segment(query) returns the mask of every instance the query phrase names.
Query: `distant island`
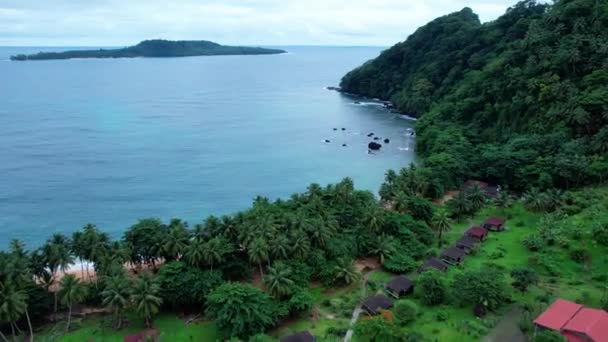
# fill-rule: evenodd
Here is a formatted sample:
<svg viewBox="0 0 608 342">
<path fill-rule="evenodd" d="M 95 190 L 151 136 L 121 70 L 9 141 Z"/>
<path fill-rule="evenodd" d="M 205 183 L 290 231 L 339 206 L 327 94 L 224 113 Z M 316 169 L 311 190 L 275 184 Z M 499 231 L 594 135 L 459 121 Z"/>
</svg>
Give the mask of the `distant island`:
<svg viewBox="0 0 608 342">
<path fill-rule="evenodd" d="M 134 46 L 117 49 L 75 50 L 60 52 L 42 52 L 28 55 L 22 54 L 11 56 L 11 60 L 17 61 L 36 60 L 47 60 L 81 58 L 123 58 L 146 57 L 176 57 L 199 56 L 232 55 L 261 55 L 286 53 L 286 51 L 278 49 L 270 49 L 258 47 L 230 46 L 225 46 L 209 41 L 174 41 L 157 39 L 155 40 L 145 40 Z"/>
</svg>

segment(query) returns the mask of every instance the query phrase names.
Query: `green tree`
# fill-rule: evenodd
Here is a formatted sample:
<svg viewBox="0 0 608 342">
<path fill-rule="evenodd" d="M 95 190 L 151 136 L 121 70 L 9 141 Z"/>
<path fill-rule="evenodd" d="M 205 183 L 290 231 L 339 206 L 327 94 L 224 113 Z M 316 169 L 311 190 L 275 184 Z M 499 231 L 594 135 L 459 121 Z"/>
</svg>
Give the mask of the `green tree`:
<svg viewBox="0 0 608 342">
<path fill-rule="evenodd" d="M 417 306 L 412 302 L 408 300 L 398 300 L 394 305 L 393 310 L 394 318 L 395 322 L 396 322 L 402 326 L 404 326 L 412 322 L 416 319 L 417 313 Z"/>
<path fill-rule="evenodd" d="M 207 314 L 214 319 L 219 329 L 225 337 L 239 337 L 243 338 L 263 332 L 275 323 L 272 298 L 262 291 L 250 285 L 237 283 L 224 283 L 210 293 L 208 300 Z"/>
<path fill-rule="evenodd" d="M 268 273 L 264 277 L 264 283 L 270 294 L 278 298 L 282 298 L 291 295 L 293 292 L 294 282 L 291 278 L 291 269 L 286 265 L 282 263 L 278 263 L 274 266 L 269 268 Z"/>
<path fill-rule="evenodd" d="M 52 284 L 56 281 L 58 271 L 66 272 L 71 264 L 73 263 L 73 258 L 71 254 L 71 243 L 68 238 L 61 234 L 55 234 L 42 246 L 44 257 L 52 275 Z M 54 291 L 54 311 L 56 314 L 58 307 L 58 295 L 57 291 Z"/>
<path fill-rule="evenodd" d="M 435 212 L 431 221 L 431 226 L 434 231 L 438 233 L 438 246 L 441 247 L 443 240 L 443 234 L 447 232 L 451 229 L 452 222 L 447 211 L 444 209 L 439 209 L 435 211 Z"/>
<path fill-rule="evenodd" d="M 248 247 L 247 251 L 248 253 L 250 262 L 254 263 L 258 265 L 261 277 L 265 276 L 264 275 L 262 265 L 262 263 L 269 261 L 269 248 L 267 243 L 264 238 L 255 238 Z"/>
<path fill-rule="evenodd" d="M 171 261 L 177 259 L 184 254 L 189 243 L 190 238 L 190 234 L 185 223 L 178 219 L 172 219 L 169 225 L 167 234 L 164 236 L 164 240 L 162 242 L 162 253 L 166 261 Z"/>
<path fill-rule="evenodd" d="M 232 248 L 230 242 L 226 239 L 222 237 L 214 237 L 207 242 L 203 246 L 203 258 L 213 271 L 213 266 L 222 263 L 225 259 L 226 255 L 232 252 Z"/>
<path fill-rule="evenodd" d="M 378 256 L 380 263 L 384 265 L 385 258 L 389 257 L 396 252 L 396 240 L 392 236 L 383 234 L 377 237 L 375 243 L 372 248 L 371 251 L 372 254 Z"/>
<path fill-rule="evenodd" d="M 8 322 L 12 330 L 13 340 L 16 340 L 16 322 L 24 315 L 26 315 L 27 320 L 30 331 L 30 342 L 33 341 L 34 337 L 31 322 L 29 315 L 27 301 L 27 296 L 25 292 L 16 288 L 12 279 L 8 279 L 5 283 L 0 283 L 0 321 Z M 4 335 L 2 336 L 4 340 L 8 341 Z"/>
<path fill-rule="evenodd" d="M 470 269 L 458 274 L 455 276 L 451 287 L 454 292 L 456 300 L 463 305 L 470 305 L 468 304 L 481 305 L 490 310 L 495 310 L 507 301 L 508 297 L 508 288 L 502 272 L 491 266 L 486 266 L 479 269 Z"/>
<path fill-rule="evenodd" d="M 529 286 L 537 284 L 539 279 L 538 275 L 534 269 L 527 267 L 516 267 L 511 272 L 511 276 L 513 280 L 512 285 L 516 288 L 523 292 L 526 292 Z"/>
<path fill-rule="evenodd" d="M 66 333 L 69 332 L 70 327 L 71 323 L 72 311 L 73 305 L 80 303 L 86 298 L 87 292 L 87 288 L 72 274 L 66 274 L 62 279 L 60 284 L 59 297 L 62 303 L 68 307 L 68 317 L 66 327 Z"/>
<path fill-rule="evenodd" d="M 386 321 L 383 317 L 375 317 L 370 319 L 359 320 L 356 324 L 354 329 L 357 340 L 368 342 L 397 342 L 401 341 L 401 334 L 395 325 Z"/>
<path fill-rule="evenodd" d="M 159 295 L 161 290 L 157 280 L 148 272 L 142 274 L 136 282 L 131 295 L 131 299 L 136 311 L 144 320 L 146 327 L 151 328 L 153 316 L 158 313 L 163 300 Z"/>
<path fill-rule="evenodd" d="M 349 284 L 355 281 L 359 278 L 359 274 L 357 273 L 351 260 L 344 258 L 339 258 L 336 262 L 335 266 L 333 268 L 333 280 L 338 283 Z"/>
<path fill-rule="evenodd" d="M 447 287 L 439 271 L 433 270 L 427 270 L 420 275 L 416 284 L 416 291 L 421 299 L 422 303 L 426 305 L 433 306 L 444 303 L 447 297 Z"/>
<path fill-rule="evenodd" d="M 122 325 L 123 319 L 122 315 L 124 310 L 129 307 L 129 302 L 131 294 L 131 284 L 127 278 L 123 275 L 116 275 L 111 277 L 106 278 L 104 282 L 104 289 L 101 294 L 103 305 L 109 307 L 114 313 L 117 324 L 116 328 L 120 329 Z"/>
</svg>

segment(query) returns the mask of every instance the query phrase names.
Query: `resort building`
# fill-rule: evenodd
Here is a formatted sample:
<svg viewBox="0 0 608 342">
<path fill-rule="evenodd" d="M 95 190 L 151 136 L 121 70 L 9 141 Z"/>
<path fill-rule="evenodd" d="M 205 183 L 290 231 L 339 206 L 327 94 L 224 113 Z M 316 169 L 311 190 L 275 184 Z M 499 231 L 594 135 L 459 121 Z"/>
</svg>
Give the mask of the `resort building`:
<svg viewBox="0 0 608 342">
<path fill-rule="evenodd" d="M 585 306 L 563 299 L 557 299 L 554 303 L 541 314 L 534 322 L 538 331 L 548 329 L 558 332 L 570 342 L 608 342 L 608 313 L 603 310 L 584 307 Z"/>
</svg>

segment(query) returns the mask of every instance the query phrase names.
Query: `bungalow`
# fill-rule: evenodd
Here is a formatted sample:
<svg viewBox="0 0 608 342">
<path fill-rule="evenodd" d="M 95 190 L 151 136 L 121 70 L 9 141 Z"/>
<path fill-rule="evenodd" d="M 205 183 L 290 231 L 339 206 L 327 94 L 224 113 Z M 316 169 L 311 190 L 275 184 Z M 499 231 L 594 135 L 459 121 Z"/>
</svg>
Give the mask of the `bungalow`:
<svg viewBox="0 0 608 342">
<path fill-rule="evenodd" d="M 480 242 L 478 239 L 468 236 L 464 236 L 457 241 L 455 245 L 458 248 L 464 251 L 468 254 L 469 253 L 473 250 L 476 249 Z"/>
<path fill-rule="evenodd" d="M 308 331 L 303 331 L 290 335 L 286 336 L 280 339 L 280 342 L 315 342 L 316 338 Z"/>
<path fill-rule="evenodd" d="M 442 272 L 446 272 L 448 268 L 448 265 L 442 261 L 435 257 L 429 257 L 418 269 L 418 273 L 421 273 L 429 269 L 434 269 Z"/>
<path fill-rule="evenodd" d="M 485 241 L 487 238 L 488 234 L 488 230 L 484 228 L 476 226 L 469 228 L 465 233 L 465 235 L 476 239 L 480 241 Z"/>
<path fill-rule="evenodd" d="M 562 299 L 558 299 L 534 321 L 537 331 L 549 329 L 558 332 L 570 342 L 608 342 L 608 313 L 605 311 L 591 308 L 587 308 L 579 304 Z"/>
<path fill-rule="evenodd" d="M 403 296 L 413 293 L 414 289 L 414 283 L 409 279 L 403 276 L 398 276 L 389 281 L 386 285 L 386 289 L 389 294 L 398 299 Z"/>
<path fill-rule="evenodd" d="M 445 250 L 444 250 L 442 254 L 441 255 L 441 259 L 448 264 L 457 265 L 461 263 L 466 255 L 465 251 L 456 247 L 451 247 Z"/>
<path fill-rule="evenodd" d="M 484 222 L 483 227 L 484 228 L 490 231 L 504 231 L 505 229 L 505 220 L 501 218 L 495 217 L 491 217 L 493 218 L 490 218 Z"/>
<path fill-rule="evenodd" d="M 375 295 L 377 296 L 370 297 L 365 300 L 362 305 L 363 310 L 364 310 L 370 315 L 376 315 L 380 313 L 380 311 L 390 309 L 393 305 L 393 301 L 389 298 L 383 295 Z"/>
</svg>

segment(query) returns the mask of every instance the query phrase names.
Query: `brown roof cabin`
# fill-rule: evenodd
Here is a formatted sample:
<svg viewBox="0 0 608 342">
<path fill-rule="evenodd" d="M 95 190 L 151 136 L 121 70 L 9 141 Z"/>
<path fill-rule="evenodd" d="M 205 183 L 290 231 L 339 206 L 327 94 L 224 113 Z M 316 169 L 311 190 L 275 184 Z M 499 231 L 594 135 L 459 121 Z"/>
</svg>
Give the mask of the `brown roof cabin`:
<svg viewBox="0 0 608 342">
<path fill-rule="evenodd" d="M 413 293 L 414 287 L 414 283 L 409 279 L 403 276 L 398 276 L 389 281 L 386 285 L 386 289 L 389 294 L 396 298 L 407 295 Z"/>
<path fill-rule="evenodd" d="M 477 247 L 480 242 L 481 241 L 477 239 L 469 236 L 464 236 L 457 241 L 455 245 L 458 248 L 464 251 L 468 254 L 469 253 L 473 250 L 477 248 Z"/>
<path fill-rule="evenodd" d="M 466 255 L 465 251 L 456 247 L 451 247 L 445 250 L 444 250 L 442 254 L 441 255 L 441 259 L 448 264 L 457 265 L 461 263 Z"/>
<path fill-rule="evenodd" d="M 487 239 L 488 234 L 488 230 L 484 228 L 476 226 L 469 228 L 465 233 L 465 235 L 470 237 L 475 238 L 480 241 L 483 241 Z"/>
<path fill-rule="evenodd" d="M 421 273 L 429 269 L 434 269 L 442 272 L 446 272 L 448 268 L 448 265 L 442 261 L 435 257 L 429 257 L 419 268 L 417 273 Z"/>
<path fill-rule="evenodd" d="M 505 227 L 505 220 L 501 218 L 496 217 L 492 217 L 485 221 L 483 225 L 484 228 L 490 231 L 504 231 Z"/>
<path fill-rule="evenodd" d="M 280 342 L 315 342 L 316 338 L 308 331 L 303 331 L 290 335 L 286 336 L 280 339 Z"/>
<path fill-rule="evenodd" d="M 369 315 L 376 315 L 380 313 L 380 311 L 390 309 L 393 305 L 393 301 L 389 298 L 383 295 L 376 295 L 368 298 L 363 302 L 362 307 Z"/>
</svg>

